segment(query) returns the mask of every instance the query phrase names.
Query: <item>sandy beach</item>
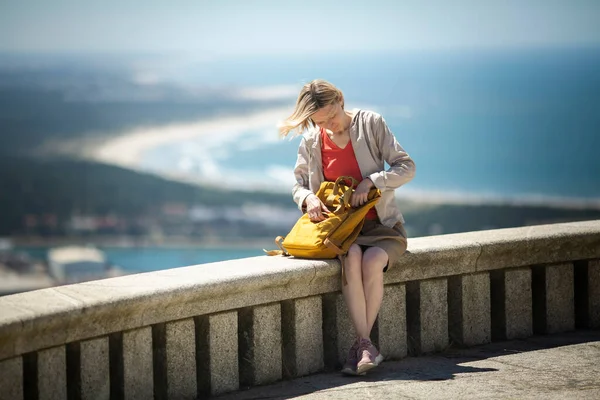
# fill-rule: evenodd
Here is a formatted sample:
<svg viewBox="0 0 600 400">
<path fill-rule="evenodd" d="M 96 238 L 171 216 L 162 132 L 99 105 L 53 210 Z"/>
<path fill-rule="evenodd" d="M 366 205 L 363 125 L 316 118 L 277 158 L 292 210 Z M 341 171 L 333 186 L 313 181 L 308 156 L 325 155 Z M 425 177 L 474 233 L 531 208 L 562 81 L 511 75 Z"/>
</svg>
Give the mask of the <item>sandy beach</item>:
<svg viewBox="0 0 600 400">
<path fill-rule="evenodd" d="M 96 161 L 136 169 L 139 165 L 140 157 L 147 151 L 165 144 L 193 139 L 208 135 L 226 135 L 245 130 L 273 127 L 273 135 L 277 135 L 276 124 L 290 112 L 289 107 L 285 108 L 275 108 L 238 116 L 219 116 L 190 123 L 180 123 L 161 126 L 143 127 L 124 132 L 116 137 L 98 145 L 85 147 L 85 157 Z"/>
</svg>

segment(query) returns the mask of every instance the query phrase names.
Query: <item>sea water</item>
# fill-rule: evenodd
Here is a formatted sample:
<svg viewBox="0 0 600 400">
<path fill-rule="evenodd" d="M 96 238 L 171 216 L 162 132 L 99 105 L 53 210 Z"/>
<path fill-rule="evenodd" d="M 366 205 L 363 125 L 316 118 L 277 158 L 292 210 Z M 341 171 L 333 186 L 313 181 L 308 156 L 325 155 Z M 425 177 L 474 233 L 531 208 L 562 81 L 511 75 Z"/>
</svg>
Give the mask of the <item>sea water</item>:
<svg viewBox="0 0 600 400">
<path fill-rule="evenodd" d="M 415 179 L 397 193 L 447 193 L 504 198 L 571 199 L 600 199 L 600 48 L 555 49 L 389 54 L 350 54 L 334 56 L 259 57 L 208 62 L 182 74 L 187 81 L 258 88 L 297 87 L 315 78 L 328 79 L 344 91 L 347 108 L 359 107 L 381 113 L 400 143 L 416 162 L 417 170 Z M 251 189 L 271 185 L 274 189 L 288 192 L 294 181 L 292 171 L 299 140 L 277 140 L 276 120 L 262 128 L 202 138 L 198 142 L 170 143 L 147 152 L 144 160 L 150 165 L 162 162 L 167 168 L 186 162 L 197 176 L 234 187 L 244 183 Z M 291 111 L 295 98 L 289 101 Z"/>
</svg>

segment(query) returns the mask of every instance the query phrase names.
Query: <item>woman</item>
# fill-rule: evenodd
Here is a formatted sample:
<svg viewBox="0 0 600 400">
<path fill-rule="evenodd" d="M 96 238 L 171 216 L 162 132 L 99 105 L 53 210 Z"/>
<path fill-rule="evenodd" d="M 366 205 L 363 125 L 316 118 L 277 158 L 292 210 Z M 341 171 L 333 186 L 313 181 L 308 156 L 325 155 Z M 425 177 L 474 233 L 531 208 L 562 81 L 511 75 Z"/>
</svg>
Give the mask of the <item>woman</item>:
<svg viewBox="0 0 600 400">
<path fill-rule="evenodd" d="M 300 144 L 294 173 L 297 181 L 293 189 L 293 198 L 301 210 L 308 213 L 311 221 L 318 222 L 326 219 L 327 208 L 315 194 L 323 181 L 334 181 L 340 176 L 353 176 L 358 182 L 350 204 L 354 207 L 365 204 L 370 189 L 375 186 L 382 191 L 382 197 L 376 206 L 370 210 L 360 235 L 349 250 L 343 266 L 347 284 L 342 285 L 342 290 L 357 336 L 351 347 L 342 372 L 351 375 L 362 375 L 379 364 L 384 358 L 370 341 L 370 333 L 380 308 L 383 296 L 383 274 L 407 249 L 407 236 L 403 226 L 404 220 L 396 205 L 394 190 L 411 180 L 415 173 L 415 164 L 389 130 L 384 119 L 378 113 L 362 110 L 345 111 L 343 93 L 330 83 L 323 80 L 315 80 L 303 86 L 299 95 L 294 112 L 280 127 L 281 136 L 286 136 L 290 131 L 297 130 L 301 133 L 306 131 Z M 390 168 L 384 171 L 384 161 Z"/>
</svg>

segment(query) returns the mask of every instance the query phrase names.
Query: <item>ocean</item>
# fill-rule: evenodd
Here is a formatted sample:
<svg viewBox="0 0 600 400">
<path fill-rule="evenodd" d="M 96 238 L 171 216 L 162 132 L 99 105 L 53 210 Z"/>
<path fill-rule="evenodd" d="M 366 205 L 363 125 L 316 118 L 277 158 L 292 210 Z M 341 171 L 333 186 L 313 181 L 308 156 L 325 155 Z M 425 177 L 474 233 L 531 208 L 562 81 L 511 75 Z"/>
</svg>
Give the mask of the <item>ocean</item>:
<svg viewBox="0 0 600 400">
<path fill-rule="evenodd" d="M 175 248 L 153 247 L 135 247 L 131 248 L 115 247 L 104 247 L 97 247 L 104 253 L 109 263 L 120 268 L 127 273 L 139 273 L 188 266 L 264 255 L 262 248 L 229 248 L 216 246 L 209 248 Z M 27 254 L 33 260 L 46 261 L 49 248 L 45 246 L 18 246 L 13 250 Z"/>
<path fill-rule="evenodd" d="M 540 49 L 531 50 L 388 54 L 356 54 L 331 57 L 264 57 L 209 61 L 179 69 L 177 77 L 181 82 L 212 85 L 216 87 L 246 87 L 273 93 L 287 93 L 290 113 L 300 86 L 314 78 L 328 79 L 344 92 L 347 108 L 363 108 L 381 113 L 400 143 L 417 163 L 416 178 L 396 193 L 400 195 L 436 196 L 459 195 L 468 197 L 551 200 L 600 200 L 600 49 Z M 278 139 L 275 126 L 278 121 L 266 121 L 264 125 L 251 129 L 238 129 L 227 134 L 207 135 L 197 139 L 167 143 L 145 152 L 142 163 L 148 169 L 185 172 L 219 184 L 235 187 L 264 188 L 288 192 L 294 181 L 291 173 L 300 139 Z"/>
</svg>

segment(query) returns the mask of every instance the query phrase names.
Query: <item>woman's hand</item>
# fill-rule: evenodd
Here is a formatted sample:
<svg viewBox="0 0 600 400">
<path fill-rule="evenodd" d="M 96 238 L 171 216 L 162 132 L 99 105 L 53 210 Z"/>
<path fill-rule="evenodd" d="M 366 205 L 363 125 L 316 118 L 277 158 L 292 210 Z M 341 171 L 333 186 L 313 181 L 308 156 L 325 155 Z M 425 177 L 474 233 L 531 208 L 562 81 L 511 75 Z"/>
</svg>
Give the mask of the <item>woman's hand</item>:
<svg viewBox="0 0 600 400">
<path fill-rule="evenodd" d="M 327 208 L 317 196 L 313 194 L 308 195 L 305 200 L 307 213 L 309 217 L 312 222 L 319 222 L 323 221 L 328 218 L 327 214 L 329 211 Z"/>
<path fill-rule="evenodd" d="M 374 187 L 374 183 L 368 178 L 364 178 L 360 183 L 354 191 L 351 200 L 351 206 L 355 208 L 360 206 L 364 204 L 368 201 L 368 194 L 371 188 Z"/>
</svg>

